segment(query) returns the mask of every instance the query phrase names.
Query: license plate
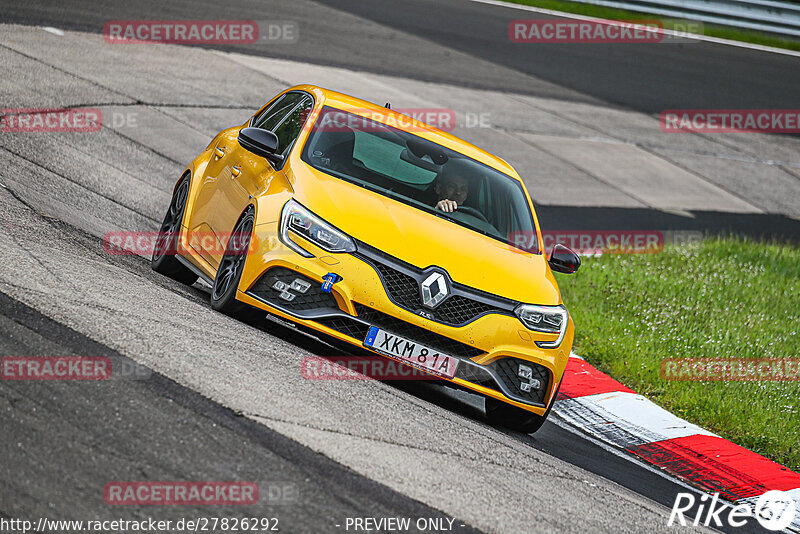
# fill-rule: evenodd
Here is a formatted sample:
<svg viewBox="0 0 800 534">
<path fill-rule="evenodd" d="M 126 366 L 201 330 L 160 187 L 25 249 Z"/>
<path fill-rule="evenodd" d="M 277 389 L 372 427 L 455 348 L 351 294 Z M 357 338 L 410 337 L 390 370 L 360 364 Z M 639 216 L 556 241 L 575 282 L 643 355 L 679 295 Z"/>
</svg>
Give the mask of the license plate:
<svg viewBox="0 0 800 534">
<path fill-rule="evenodd" d="M 364 345 L 382 354 L 422 370 L 442 377 L 451 379 L 455 376 L 458 360 L 454 357 L 440 352 L 390 332 L 371 325 L 365 340 Z"/>
</svg>

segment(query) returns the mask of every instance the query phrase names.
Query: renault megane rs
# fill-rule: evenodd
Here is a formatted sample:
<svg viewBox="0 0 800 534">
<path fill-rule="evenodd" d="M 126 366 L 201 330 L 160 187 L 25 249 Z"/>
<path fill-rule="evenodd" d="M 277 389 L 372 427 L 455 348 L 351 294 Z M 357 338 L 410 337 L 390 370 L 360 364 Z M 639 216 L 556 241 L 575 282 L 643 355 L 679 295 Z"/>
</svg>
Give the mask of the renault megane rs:
<svg viewBox="0 0 800 534">
<path fill-rule="evenodd" d="M 534 433 L 545 420 L 557 394 L 572 345 L 574 328 L 552 272 L 573 273 L 581 263 L 575 253 L 558 244 L 546 255 L 532 202 L 518 173 L 506 162 L 450 134 L 386 108 L 322 88 L 304 85 L 281 92 L 245 123 L 220 132 L 179 178 L 151 261 L 154 270 L 188 284 L 201 277 L 212 285 L 211 307 L 230 315 L 264 312 L 344 342 L 399 361 L 484 396 L 488 418 L 492 423 Z"/>
</svg>

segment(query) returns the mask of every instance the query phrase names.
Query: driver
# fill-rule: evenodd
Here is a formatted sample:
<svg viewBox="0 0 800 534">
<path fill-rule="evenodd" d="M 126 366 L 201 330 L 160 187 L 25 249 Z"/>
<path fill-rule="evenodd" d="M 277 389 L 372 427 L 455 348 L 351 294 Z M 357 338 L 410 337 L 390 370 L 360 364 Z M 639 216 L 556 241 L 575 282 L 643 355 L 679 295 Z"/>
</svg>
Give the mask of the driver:
<svg viewBox="0 0 800 534">
<path fill-rule="evenodd" d="M 445 165 L 437 179 L 435 184 L 434 191 L 436 195 L 435 200 L 435 209 L 445 212 L 450 213 L 454 211 L 465 202 L 469 193 L 469 182 L 468 178 L 459 172 L 457 166 L 451 165 Z"/>
</svg>

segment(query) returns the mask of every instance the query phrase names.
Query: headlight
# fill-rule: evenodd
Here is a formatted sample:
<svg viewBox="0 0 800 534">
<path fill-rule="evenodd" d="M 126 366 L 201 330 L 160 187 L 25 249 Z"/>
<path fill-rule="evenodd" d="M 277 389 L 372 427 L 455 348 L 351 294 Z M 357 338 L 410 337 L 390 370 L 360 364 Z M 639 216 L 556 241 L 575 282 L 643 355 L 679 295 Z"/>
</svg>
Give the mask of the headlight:
<svg viewBox="0 0 800 534">
<path fill-rule="evenodd" d="M 305 257 L 314 257 L 311 253 L 305 250 L 291 238 L 290 231 L 303 237 L 328 252 L 339 253 L 354 252 L 356 248 L 351 238 L 311 212 L 294 200 L 290 200 L 285 204 L 281 214 L 280 231 L 281 240 L 290 248 Z"/>
<path fill-rule="evenodd" d="M 566 309 L 563 305 L 555 306 L 545 306 L 522 304 L 515 309 L 515 313 L 524 324 L 533 331 L 558 334 L 558 338 L 554 341 L 536 341 L 537 346 L 541 348 L 554 348 L 560 345 L 564 337 L 567 327 L 568 317 L 568 313 Z"/>
</svg>

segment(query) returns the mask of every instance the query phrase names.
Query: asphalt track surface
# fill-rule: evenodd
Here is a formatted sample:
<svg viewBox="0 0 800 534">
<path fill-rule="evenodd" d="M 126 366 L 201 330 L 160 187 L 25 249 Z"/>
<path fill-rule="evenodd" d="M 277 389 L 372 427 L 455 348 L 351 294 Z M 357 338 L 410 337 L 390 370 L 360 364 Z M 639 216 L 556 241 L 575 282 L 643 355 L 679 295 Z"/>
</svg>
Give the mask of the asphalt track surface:
<svg viewBox="0 0 800 534">
<path fill-rule="evenodd" d="M 425 517 L 445 519 L 442 513 L 364 477 L 259 424 L 213 402 L 159 374 L 154 373 L 114 351 L 46 317 L 0 293 L 1 354 L 78 356 L 88 354 L 107 357 L 119 368 L 125 365 L 141 379 L 98 383 L 88 388 L 75 388 L 71 383 L 2 383 L 4 489 L 0 517 L 30 517 L 34 508 L 52 520 L 68 516 L 93 518 L 106 506 L 98 489 L 108 482 L 107 472 L 126 480 L 242 480 L 258 482 L 261 496 L 258 505 L 248 508 L 247 517 L 277 517 L 279 527 L 288 532 L 318 532 L 334 526 L 337 517 Z M 162 520 L 210 516 L 200 505 L 160 510 L 157 517 Z M 215 507 L 214 516 L 239 517 L 243 515 L 234 506 Z M 137 506 L 124 512 L 126 520 L 148 516 L 147 506 Z M 457 532 L 477 532 L 459 523 Z"/>
<path fill-rule="evenodd" d="M 0 382 L 0 407 L 3 411 L 0 517 L 96 518 L 121 515 L 102 502 L 101 485 L 110 480 L 254 480 L 264 485 L 285 483 L 298 491 L 295 501 L 259 504 L 256 515 L 278 516 L 288 532 L 335 532 L 344 518 L 369 516 L 454 517 L 464 531 L 513 532 L 571 530 L 659 531 L 665 529 L 667 511 L 682 486 L 609 451 L 553 421 L 533 437 L 497 430 L 484 424 L 480 401 L 435 385 L 367 382 L 311 386 L 298 379 L 298 361 L 303 354 L 337 355 L 331 346 L 275 324 L 244 325 L 210 311 L 205 287 L 185 288 L 151 272 L 144 258 L 104 256 L 98 236 L 112 227 L 154 229 L 167 201 L 176 170 L 184 163 L 164 156 L 165 148 L 110 134 L 100 139 L 3 138 L 0 201 L 3 266 L 0 272 L 0 352 L 4 355 L 107 355 L 144 366 L 149 377 L 94 385 Z M 105 7 L 76 3 L 3 7 L 2 21 L 98 32 L 105 20 L 128 18 L 252 18 L 259 9 L 269 19 L 306 20 L 311 28 L 297 47 L 270 51 L 271 56 L 459 85 L 647 110 L 710 98 L 709 87 L 723 90 L 728 107 L 797 107 L 796 58 L 754 56 L 755 52 L 703 44 L 691 45 L 694 78 L 669 87 L 670 71 L 649 68 L 646 54 L 667 55 L 676 65 L 688 55 L 668 50 L 572 52 L 555 49 L 533 65 L 515 64 L 502 43 L 473 44 L 483 25 L 508 19 L 503 9 L 458 2 L 363 2 L 310 2 L 225 5 L 122 3 Z M 45 93 L 38 105 L 141 104 L 81 79 L 61 80 L 52 67 L 37 66 L 32 80 L 7 56 L 21 83 L 2 92 L 11 101 L 35 87 Z M 259 90 L 237 89 L 234 105 L 213 108 L 214 94 L 226 86 L 204 87 L 197 108 L 169 112 L 204 132 L 225 117 L 248 113 Z M 653 211 L 581 207 L 595 217 L 618 212 L 621 226 L 671 215 Z M 201 508 L 126 509 L 124 516 L 168 518 L 211 515 Z M 358 33 L 363 27 L 388 24 L 405 32 L 367 48 Z M 95 163 L 134 191 L 121 194 L 113 183 L 81 182 L 82 168 Z M 710 214 L 710 218 L 762 217 L 767 233 L 794 220 L 780 215 Z M 617 82 L 592 83 L 591 68 L 604 60 Z M 448 47 L 481 59 L 469 65 L 445 53 Z M 35 77 L 52 78 L 53 92 L 37 87 Z M 552 206 L 564 219 L 575 218 L 575 208 Z M 515 78 L 492 65 L 537 75 Z M 737 77 L 734 83 L 715 83 L 712 73 Z M 386 460 L 392 453 L 403 463 L 418 458 L 417 468 Z M 214 515 L 246 515 L 237 510 L 214 509 Z M 642 84 L 637 91 L 624 86 L 631 78 Z M 65 103 L 58 100 L 68 93 L 78 98 Z M 44 198 L 55 193 L 63 198 L 55 203 Z M 734 75 L 721 59 L 738 66 Z M 68 42 L 80 54 L 81 40 Z M 363 450 L 363 459 L 355 458 L 352 450 Z"/>
</svg>

